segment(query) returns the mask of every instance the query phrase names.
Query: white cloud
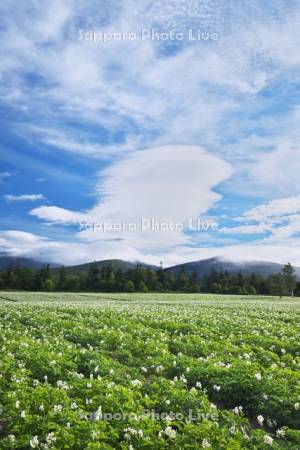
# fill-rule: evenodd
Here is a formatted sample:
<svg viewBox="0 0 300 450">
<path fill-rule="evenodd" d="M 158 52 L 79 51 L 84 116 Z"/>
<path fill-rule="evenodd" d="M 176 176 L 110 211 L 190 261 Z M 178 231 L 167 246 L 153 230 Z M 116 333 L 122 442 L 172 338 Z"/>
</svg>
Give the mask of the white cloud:
<svg viewBox="0 0 300 450">
<path fill-rule="evenodd" d="M 97 158 L 101 157 L 103 158 L 112 157 L 120 154 L 125 151 L 133 150 L 136 143 L 136 140 L 128 140 L 122 144 L 109 145 L 91 141 L 88 137 L 82 136 L 78 133 L 70 132 L 66 130 L 60 130 L 42 127 L 26 127 L 29 136 L 30 135 L 34 138 L 38 137 L 41 142 L 54 148 L 63 150 L 70 153 L 84 154 L 86 156 Z"/>
<path fill-rule="evenodd" d="M 32 233 L 25 232 L 16 230 L 7 230 L 9 231 L 1 232 L 1 237 L 8 240 L 8 241 L 12 241 L 15 243 L 33 243 L 46 240 L 44 239 L 46 238 L 40 237 Z"/>
<path fill-rule="evenodd" d="M 213 189 L 232 174 L 232 169 L 228 163 L 199 147 L 187 146 L 171 146 L 167 147 L 155 148 L 131 153 L 126 157 L 112 164 L 100 174 L 98 187 L 99 203 L 89 211 L 81 212 L 74 212 L 53 206 L 36 208 L 29 213 L 46 221 L 64 223 L 86 221 L 90 223 L 119 223 L 127 225 L 131 223 L 140 224 L 143 219 L 154 219 L 159 223 L 167 222 L 180 223 L 185 223 L 205 213 L 222 197 Z M 123 239 L 132 249 L 148 251 L 158 251 L 162 248 L 187 243 L 189 238 L 181 231 L 171 230 L 164 232 L 153 230 L 146 231 L 138 229 L 134 232 L 126 230 L 105 233 L 89 231 L 83 231 L 79 234 L 82 239 L 90 241 L 113 239 Z"/>
<path fill-rule="evenodd" d="M 166 265 L 171 265 L 186 262 L 199 260 L 217 256 L 227 258 L 225 259 L 236 261 L 267 261 L 276 262 L 282 264 L 289 262 L 300 268 L 299 239 L 292 239 L 274 243 L 261 242 L 253 243 L 247 243 L 231 245 L 224 247 L 214 247 L 198 249 L 186 249 L 188 248 L 177 249 L 176 251 L 165 256 Z"/>
<path fill-rule="evenodd" d="M 4 196 L 5 200 L 9 202 L 31 201 L 34 201 L 43 200 L 46 198 L 41 194 L 27 194 L 17 195 L 7 194 L 5 195 Z"/>
<path fill-rule="evenodd" d="M 59 241 L 51 240 L 42 236 L 31 233 L 14 230 L 8 230 L 4 231 L 0 231 L 0 252 L 14 256 L 32 257 L 45 262 L 54 262 L 59 263 L 72 264 L 76 261 L 85 261 L 89 260 L 86 249 L 81 248 L 80 244 L 71 243 L 67 243 Z"/>
<path fill-rule="evenodd" d="M 288 216 L 296 214 L 300 214 L 300 195 L 297 196 L 275 199 L 267 203 L 262 204 L 255 207 L 246 212 L 244 216 L 245 219 L 255 220 L 276 219 L 274 218 L 284 219 Z"/>
<path fill-rule="evenodd" d="M 254 165 L 252 165 L 251 179 L 253 183 L 270 188 L 274 187 L 275 192 L 280 193 L 296 193 L 300 192 L 300 182 L 298 174 L 300 171 L 300 162 L 299 158 L 300 148 L 300 138 L 293 142 L 288 136 L 276 145 L 273 151 L 266 152 L 258 155 Z"/>
<path fill-rule="evenodd" d="M 289 261 L 294 265 L 300 267 L 299 239 L 287 240 L 280 243 L 272 244 L 265 243 L 230 245 L 223 247 L 214 247 L 197 249 L 180 246 L 167 251 L 163 248 L 160 253 L 144 252 L 134 249 L 123 241 L 113 244 L 105 241 L 68 243 L 60 241 L 55 241 L 30 233 L 9 230 L 0 232 L 0 251 L 15 256 L 21 256 L 32 257 L 47 262 L 53 262 L 61 264 L 71 265 L 98 260 L 117 258 L 130 261 L 139 261 L 159 265 L 161 260 L 166 266 L 218 256 L 235 261 L 271 261 L 283 264 Z"/>
<path fill-rule="evenodd" d="M 294 239 L 293 243 L 297 242 L 297 239 L 300 232 L 300 196 L 295 196 L 276 199 L 266 203 L 254 207 L 249 210 L 241 217 L 235 219 L 244 225 L 230 227 L 225 227 L 220 231 L 226 234 L 248 234 L 252 235 L 259 234 L 263 234 L 266 236 L 257 241 L 255 245 L 286 245 Z M 298 246 L 300 241 L 299 239 Z"/>
<path fill-rule="evenodd" d="M 1 181 L 12 176 L 13 175 L 9 172 L 0 172 L 0 181 Z"/>
<path fill-rule="evenodd" d="M 300 184 L 298 174 L 300 170 L 299 154 L 300 150 L 300 134 L 299 130 L 300 109 L 297 103 L 292 106 L 289 112 L 281 111 L 281 107 L 277 103 L 281 98 L 266 103 L 265 107 L 272 109 L 272 113 L 260 116 L 255 112 L 255 120 L 249 120 L 242 132 L 235 126 L 237 137 L 234 142 L 225 144 L 224 149 L 224 154 L 231 161 L 230 155 L 235 155 L 235 167 L 238 175 L 231 183 L 231 190 L 238 189 L 241 195 L 254 195 L 268 200 L 278 197 L 298 195 L 300 191 Z M 261 130 L 249 134 L 246 128 Z M 272 116 L 276 111 L 276 118 Z"/>
<path fill-rule="evenodd" d="M 184 222 L 188 219 L 206 215 L 207 211 L 219 201 L 221 196 L 214 191 L 214 187 L 230 177 L 232 169 L 227 163 L 200 148 L 175 146 L 150 149 L 133 153 L 113 164 L 100 174 L 98 187 L 99 203 L 89 211 L 75 212 L 52 206 L 35 208 L 31 214 L 45 221 L 65 224 L 85 222 L 97 224 L 106 223 L 140 223 L 141 219 L 154 218 L 160 223 L 165 221 Z M 244 260 L 255 259 L 285 262 L 286 253 L 279 254 L 288 248 L 292 241 L 294 246 L 297 239 L 291 240 L 300 230 L 300 196 L 276 199 L 249 209 L 242 217 L 236 219 L 243 224 L 233 227 L 225 227 L 219 232 L 234 235 L 241 234 L 248 235 L 263 234 L 268 237 L 261 238 L 252 244 L 230 244 L 216 235 L 215 246 L 211 236 L 204 237 L 203 246 L 209 243 L 209 247 L 200 249 L 193 246 L 189 248 L 187 244 L 191 243 L 191 236 L 180 231 L 159 232 L 155 231 L 98 231 L 85 230 L 78 233 L 81 249 L 86 255 L 86 259 L 122 258 L 157 263 L 160 258 L 169 264 L 219 255 L 229 258 Z M 294 263 L 300 264 L 295 253 L 292 258 Z"/>
<path fill-rule="evenodd" d="M 0 172 L 0 178 L 6 178 L 11 177 L 11 173 L 9 172 Z"/>
<path fill-rule="evenodd" d="M 266 86 L 278 77 L 282 77 L 298 63 L 298 45 L 299 32 L 296 26 L 299 8 L 284 8 L 277 3 L 266 10 L 261 2 L 255 1 L 248 5 L 243 2 L 233 6 L 224 1 L 205 1 L 191 7 L 180 0 L 151 4 L 147 1 L 140 1 L 133 15 L 131 1 L 112 2 L 98 8 L 94 0 L 83 6 L 74 1 L 62 2 L 58 0 L 44 7 L 30 0 L 25 7 L 12 0 L 6 10 L 8 14 L 1 40 L 8 45 L 2 50 L 1 65 L 5 90 L 11 104 L 39 114 L 35 118 L 41 130 L 34 138 L 58 149 L 94 157 L 105 154 L 131 150 L 138 148 L 177 142 L 188 144 L 213 142 L 215 151 L 221 152 L 224 136 L 232 134 L 230 115 L 239 112 Z M 201 43 L 183 46 L 182 50 L 166 57 L 162 54 L 162 44 L 148 41 L 121 42 L 113 41 L 104 45 L 78 41 L 78 31 L 80 27 L 92 30 L 140 32 L 141 28 L 153 26 L 165 29 L 184 30 L 190 26 L 212 30 L 220 33 L 220 40 L 212 45 Z M 107 144 L 85 141 L 83 136 L 63 135 L 60 118 L 67 118 L 104 126 L 113 134 L 122 128 L 126 133 L 125 143 L 116 146 L 112 138 Z M 30 67 L 45 83 L 36 86 L 33 99 L 22 76 Z M 41 103 L 47 106 L 40 115 Z M 22 131 L 28 139 L 28 130 Z M 7 72 L 14 75 L 6 79 Z"/>
<path fill-rule="evenodd" d="M 227 234 L 252 234 L 250 235 L 257 234 L 261 234 L 266 232 L 270 230 L 270 226 L 266 224 L 262 223 L 259 224 L 243 225 L 240 226 L 223 228 L 220 231 Z"/>
<path fill-rule="evenodd" d="M 86 220 L 88 217 L 83 214 L 75 213 L 66 209 L 53 206 L 43 206 L 32 209 L 29 213 L 30 215 L 35 216 L 47 222 L 53 222 L 65 224 L 77 223 Z"/>
</svg>

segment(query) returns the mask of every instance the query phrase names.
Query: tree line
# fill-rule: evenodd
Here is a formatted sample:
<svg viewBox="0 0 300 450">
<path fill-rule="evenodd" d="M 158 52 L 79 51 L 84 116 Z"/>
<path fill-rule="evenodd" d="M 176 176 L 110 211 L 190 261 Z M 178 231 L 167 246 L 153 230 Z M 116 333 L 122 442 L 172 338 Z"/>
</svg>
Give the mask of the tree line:
<svg viewBox="0 0 300 450">
<path fill-rule="evenodd" d="M 127 270 L 115 269 L 110 265 L 99 268 L 96 264 L 92 264 L 87 272 L 69 273 L 64 266 L 54 271 L 47 265 L 38 270 L 17 268 L 10 265 L 4 271 L 0 272 L 0 290 L 9 290 L 41 291 L 100 292 L 180 292 L 193 293 L 202 292 L 206 293 L 227 294 L 252 295 L 258 294 L 263 295 L 295 295 L 300 296 L 300 282 L 297 282 L 294 269 L 290 263 L 284 265 L 280 273 L 264 276 L 255 273 L 249 274 L 239 273 L 235 274 L 224 271 L 220 272 L 213 270 L 206 276 L 200 280 L 195 272 L 189 275 L 183 270 L 176 276 L 168 270 L 161 268 L 155 270 L 139 265 Z"/>
</svg>

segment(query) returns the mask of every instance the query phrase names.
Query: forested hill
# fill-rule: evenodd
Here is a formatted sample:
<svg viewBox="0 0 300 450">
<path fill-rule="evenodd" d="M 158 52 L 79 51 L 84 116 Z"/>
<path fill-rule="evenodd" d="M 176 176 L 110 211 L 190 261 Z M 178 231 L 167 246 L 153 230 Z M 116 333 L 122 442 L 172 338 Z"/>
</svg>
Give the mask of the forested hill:
<svg viewBox="0 0 300 450">
<path fill-rule="evenodd" d="M 118 259 L 110 259 L 106 260 L 95 261 L 83 264 L 71 266 L 66 266 L 66 271 L 70 274 L 74 273 L 75 274 L 81 272 L 88 272 L 92 266 L 96 267 L 100 270 L 106 267 L 110 267 L 117 272 L 118 270 L 125 271 L 135 268 L 138 265 L 145 268 L 150 268 L 157 271 L 158 267 L 151 265 L 140 263 L 134 262 L 130 262 Z M 54 271 L 58 271 L 58 268 L 55 268 Z"/>
<path fill-rule="evenodd" d="M 266 261 L 240 261 L 242 262 L 231 261 L 227 259 L 215 257 L 213 258 L 181 264 L 166 268 L 166 271 L 178 276 L 183 269 L 188 276 L 195 273 L 199 279 L 202 279 L 213 271 L 220 272 L 227 272 L 230 274 L 236 274 L 240 273 L 247 275 L 255 273 L 264 277 L 280 273 L 283 265 L 277 263 Z M 296 276 L 300 281 L 300 268 L 294 267 Z"/>
<path fill-rule="evenodd" d="M 255 272 L 255 265 L 252 266 L 252 270 L 248 269 L 248 273 L 244 273 L 236 267 L 234 272 L 215 264 L 204 266 L 205 272 L 199 271 L 199 265 L 192 263 L 165 269 L 156 267 L 113 260 L 105 262 L 96 262 L 74 268 L 61 267 L 57 269 L 51 269 L 48 264 L 36 270 L 29 268 L 22 268 L 17 265 L 10 264 L 5 270 L 0 271 L 0 289 L 4 290 L 8 289 L 34 291 L 58 291 L 121 292 L 209 292 L 221 294 L 253 295 L 257 294 L 270 295 L 300 295 L 300 282 L 297 278 L 295 270 L 289 263 L 281 267 L 279 272 L 276 264 L 276 271 L 267 275 Z"/>
<path fill-rule="evenodd" d="M 230 274 L 236 274 L 241 273 L 245 275 L 253 274 L 260 275 L 264 277 L 280 273 L 282 268 L 282 264 L 266 261 L 245 261 L 237 262 L 222 258 L 216 257 L 212 258 L 189 262 L 168 267 L 163 270 L 170 273 L 176 277 L 183 271 L 189 276 L 196 274 L 198 279 L 200 280 L 209 275 L 212 271 L 221 272 L 227 272 Z M 138 266 L 156 271 L 160 268 L 153 265 L 137 262 L 131 262 L 118 259 L 111 259 L 103 260 L 99 260 L 77 265 L 65 266 L 65 270 L 69 274 L 87 273 L 91 267 L 96 267 L 100 270 L 106 267 L 110 267 L 115 271 L 121 270 L 123 272 L 133 269 Z M 48 261 L 40 261 L 30 258 L 8 256 L 10 255 L 0 254 L 0 271 L 4 270 L 9 266 L 16 268 L 25 268 L 37 270 L 48 264 Z M 57 273 L 62 264 L 49 263 L 52 272 Z M 300 268 L 294 266 L 296 278 L 300 281 Z"/>
</svg>

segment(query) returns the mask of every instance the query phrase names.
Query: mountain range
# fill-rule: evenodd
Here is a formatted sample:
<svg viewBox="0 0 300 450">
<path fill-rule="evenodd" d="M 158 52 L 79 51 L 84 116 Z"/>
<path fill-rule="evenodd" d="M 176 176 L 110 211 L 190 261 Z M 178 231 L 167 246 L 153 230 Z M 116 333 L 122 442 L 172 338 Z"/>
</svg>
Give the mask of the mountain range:
<svg viewBox="0 0 300 450">
<path fill-rule="evenodd" d="M 209 274 L 213 270 L 220 272 L 228 271 L 230 273 L 237 273 L 250 274 L 255 273 L 265 277 L 270 275 L 279 273 L 282 269 L 283 265 L 277 263 L 265 261 L 231 261 L 223 258 L 213 257 L 215 258 L 206 259 L 198 261 L 185 263 L 166 268 L 166 271 L 173 273 L 176 277 L 183 269 L 190 276 L 194 271 L 200 279 Z M 300 279 L 300 268 L 295 267 L 295 272 L 298 279 Z"/>
<path fill-rule="evenodd" d="M 92 265 L 96 266 L 99 269 L 110 266 L 116 271 L 119 270 L 126 271 L 135 268 L 138 264 L 143 267 L 149 268 L 155 270 L 159 268 L 156 266 L 140 263 L 135 263 L 117 259 L 111 259 L 105 260 L 95 261 L 83 264 L 71 266 L 66 267 L 67 272 L 74 274 L 81 272 L 87 272 Z M 53 269 L 57 271 L 57 268 Z"/>
<path fill-rule="evenodd" d="M 2 253 L 0 253 L 0 271 L 6 270 L 5 269 L 9 266 L 11 266 L 16 267 L 21 269 L 28 268 L 35 270 L 39 269 L 45 265 L 45 262 L 36 260 L 31 258 L 23 257 L 18 257 L 12 256 Z M 57 264 L 52 264 L 51 262 L 50 267 L 59 267 L 59 265 Z"/>
<path fill-rule="evenodd" d="M 265 277 L 269 275 L 278 273 L 282 270 L 282 265 L 277 263 L 266 261 L 247 261 L 237 262 L 217 257 L 206 259 L 176 265 L 165 269 L 168 272 L 170 272 L 176 276 L 183 270 L 190 276 L 194 271 L 200 279 L 209 274 L 212 270 L 221 271 L 227 271 L 230 273 L 238 273 L 249 274 L 254 273 L 259 274 Z M 120 270 L 124 271 L 136 267 L 137 263 L 144 267 L 154 270 L 159 270 L 158 266 L 149 265 L 141 263 L 130 262 L 117 259 L 95 261 L 83 264 L 65 267 L 68 273 L 73 274 L 83 272 L 87 272 L 92 265 L 96 265 L 100 269 L 103 267 L 111 266 L 114 270 Z M 37 270 L 43 266 L 45 262 L 23 257 L 14 257 L 0 253 L 0 270 L 4 270 L 7 266 L 12 265 L 15 267 Z M 50 266 L 55 272 L 61 266 L 58 264 L 50 264 Z M 296 276 L 300 281 L 300 267 L 295 267 Z"/>
</svg>

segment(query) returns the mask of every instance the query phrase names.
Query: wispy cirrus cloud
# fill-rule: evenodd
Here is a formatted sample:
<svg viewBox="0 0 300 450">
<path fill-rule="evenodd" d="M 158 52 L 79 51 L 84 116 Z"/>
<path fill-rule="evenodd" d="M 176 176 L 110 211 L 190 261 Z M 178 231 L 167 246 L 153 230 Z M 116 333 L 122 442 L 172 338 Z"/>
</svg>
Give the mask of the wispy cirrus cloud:
<svg viewBox="0 0 300 450">
<path fill-rule="evenodd" d="M 55 148 L 88 156 L 102 155 L 103 151 L 115 153 L 117 143 L 119 152 L 132 150 L 131 142 L 137 143 L 136 148 L 179 143 L 204 145 L 214 143 L 215 151 L 222 152 L 222 140 L 231 137 L 229 124 L 233 115 L 237 114 L 265 88 L 291 70 L 291 77 L 297 63 L 297 43 L 300 36 L 295 26 L 300 13 L 293 3 L 280 2 L 266 10 L 260 2 L 234 4 L 223 1 L 188 2 L 184 4 L 178 0 L 164 3 L 141 1 L 133 16 L 130 1 L 112 2 L 100 12 L 95 2 L 90 2 L 83 8 L 73 1 L 64 2 L 56 1 L 42 8 L 34 2 L 29 2 L 26 7 L 18 5 L 12 18 L 13 1 L 8 9 L 1 40 L 7 43 L 2 60 L 2 75 L 6 92 L 10 93 L 9 102 L 17 108 L 24 108 L 33 116 L 41 131 L 35 135 L 38 142 L 49 143 Z M 157 30 L 185 30 L 189 27 L 218 31 L 220 38 L 213 46 L 202 43 L 184 42 L 173 49 L 171 43 L 111 41 L 104 45 L 78 40 L 79 23 L 81 28 L 93 30 L 101 28 L 107 32 L 138 31 L 143 27 L 153 27 Z M 112 134 L 120 128 L 126 131 L 124 141 L 116 143 L 112 137 L 106 144 L 88 142 L 78 133 L 70 139 L 62 139 L 64 124 L 57 118 L 70 121 L 76 118 L 102 126 Z M 34 81 L 35 96 L 31 95 L 30 85 Z M 41 114 L 40 104 L 48 104 Z M 9 70 L 13 77 L 5 77 Z M 218 138 L 222 129 L 223 139 Z M 242 120 L 240 127 L 247 126 Z M 24 15 L 28 20 L 24 26 Z"/>
<path fill-rule="evenodd" d="M 19 195 L 8 194 L 4 195 L 4 197 L 7 202 L 13 202 L 34 201 L 38 201 L 43 200 L 46 198 L 41 194 L 23 194 Z"/>
<path fill-rule="evenodd" d="M 300 229 L 300 195 L 297 196 L 278 198 L 251 208 L 240 217 L 236 217 L 236 221 L 242 223 L 237 226 L 232 226 L 221 229 L 221 233 L 233 235 L 248 235 L 250 236 L 261 235 L 257 242 L 258 245 L 284 245 L 288 246 L 293 239 L 293 245 L 299 245 Z"/>
<path fill-rule="evenodd" d="M 12 176 L 13 175 L 9 172 L 0 172 L 0 181 L 2 181 Z"/>
</svg>

